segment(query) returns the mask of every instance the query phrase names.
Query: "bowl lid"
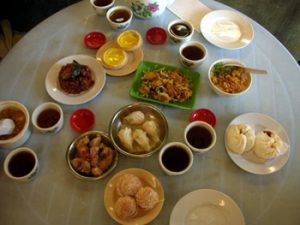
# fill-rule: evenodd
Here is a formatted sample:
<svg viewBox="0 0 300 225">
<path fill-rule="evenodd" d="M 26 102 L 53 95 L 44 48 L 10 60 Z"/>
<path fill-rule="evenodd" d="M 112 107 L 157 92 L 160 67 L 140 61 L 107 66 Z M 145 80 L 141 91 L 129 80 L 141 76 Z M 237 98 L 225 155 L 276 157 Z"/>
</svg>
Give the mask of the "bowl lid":
<svg viewBox="0 0 300 225">
<path fill-rule="evenodd" d="M 84 38 L 84 42 L 87 47 L 96 49 L 101 47 L 106 42 L 106 38 L 104 34 L 100 32 L 89 32 Z"/>
<path fill-rule="evenodd" d="M 73 129 L 78 132 L 85 132 L 91 129 L 95 122 L 95 117 L 94 113 L 91 110 L 84 108 L 80 109 L 79 109 L 73 112 L 70 118 L 70 124 Z"/>
<path fill-rule="evenodd" d="M 165 43 L 167 37 L 167 33 L 163 28 L 157 27 L 151 27 L 146 33 L 146 38 L 149 43 L 155 45 L 157 45 Z"/>
<path fill-rule="evenodd" d="M 189 119 L 191 121 L 189 122 L 198 121 L 203 121 L 208 123 L 213 127 L 215 127 L 216 123 L 216 117 L 214 113 L 210 110 L 205 108 L 199 108 L 192 112 L 192 113 Z"/>
</svg>

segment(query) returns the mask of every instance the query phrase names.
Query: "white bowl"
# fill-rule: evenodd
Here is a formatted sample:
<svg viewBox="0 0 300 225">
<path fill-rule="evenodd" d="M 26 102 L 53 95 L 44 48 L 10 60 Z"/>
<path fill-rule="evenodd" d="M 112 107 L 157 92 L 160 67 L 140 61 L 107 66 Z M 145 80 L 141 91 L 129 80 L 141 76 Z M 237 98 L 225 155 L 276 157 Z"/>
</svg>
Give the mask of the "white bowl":
<svg viewBox="0 0 300 225">
<path fill-rule="evenodd" d="M 168 25 L 167 32 L 168 30 L 169 37 L 172 42 L 177 43 L 182 43 L 186 41 L 190 40 L 193 35 L 194 31 L 193 25 L 189 22 L 184 20 L 179 19 L 177 20 L 171 21 Z M 175 34 L 177 33 L 172 32 L 171 27 L 176 24 L 182 24 L 187 27 L 190 31 L 190 33 L 188 35 L 182 36 Z"/>
<path fill-rule="evenodd" d="M 29 181 L 37 174 L 39 167 L 38 158 L 36 154 L 32 149 L 25 147 L 21 147 L 11 151 L 6 157 L 4 163 L 4 171 L 7 176 L 12 179 L 15 180 L 24 182 Z M 10 168 L 14 168 L 18 168 L 18 171 L 11 170 Z M 14 164 L 18 163 L 17 167 L 9 164 L 14 163 Z M 29 171 L 27 171 L 29 166 L 33 168 Z M 23 168 L 22 174 L 20 174 L 20 169 L 22 170 Z M 21 157 L 23 159 L 20 161 Z M 14 174 L 14 173 L 18 173 L 19 174 Z M 23 154 L 23 155 L 19 155 L 19 154 Z M 27 153 L 27 157 L 23 157 L 26 156 Z"/>
<path fill-rule="evenodd" d="M 33 112 L 31 118 L 33 126 L 34 124 L 35 129 L 42 133 L 55 133 L 59 131 L 62 127 L 64 122 L 63 114 L 63 110 L 62 109 L 58 104 L 51 102 L 45 102 L 36 107 Z M 57 122 L 53 125 L 49 127 L 42 127 L 38 125 L 38 118 L 41 113 L 45 110 L 47 110 L 48 109 L 53 109 L 57 111 L 60 115 L 60 116 Z"/>
<path fill-rule="evenodd" d="M 130 24 L 133 16 L 131 9 L 125 6 L 114 6 L 107 11 L 106 16 L 107 19 L 110 25 L 113 30 L 123 30 L 129 27 Z M 118 11 L 125 11 L 129 14 L 129 18 L 127 20 L 120 22 L 116 22 L 111 19 L 111 15 Z"/>
<path fill-rule="evenodd" d="M 214 147 L 217 138 L 216 133 L 213 127 L 209 124 L 203 121 L 196 121 L 189 123 L 186 127 L 184 133 L 184 139 L 189 148 L 198 153 L 203 153 L 207 152 Z M 202 127 L 206 129 L 210 134 L 211 139 L 209 144 L 208 145 L 204 147 L 200 147 L 194 146 L 190 143 L 187 136 L 189 131 L 195 127 Z M 200 137 L 197 136 L 198 141 Z M 197 135 L 199 135 L 198 133 Z"/>
<path fill-rule="evenodd" d="M 95 0 L 90 0 L 90 3 L 98 15 L 105 15 L 108 10 L 112 7 L 113 7 L 113 6 L 115 2 L 115 0 L 111 0 L 110 3 L 106 4 L 108 5 L 99 6 L 95 4 Z"/>
<path fill-rule="evenodd" d="M 19 133 L 15 136 L 8 139 L 2 140 L 0 140 L 0 147 L 5 148 L 15 148 L 20 146 L 26 142 L 30 136 L 31 135 L 31 131 L 29 127 L 30 122 L 30 118 L 29 113 L 27 109 L 22 103 L 15 101 L 1 101 L 0 104 L 0 112 L 5 109 L 9 108 L 10 107 L 16 108 L 20 110 L 24 113 L 25 118 L 25 122 L 24 126 Z"/>
<path fill-rule="evenodd" d="M 233 64 L 238 65 L 245 66 L 242 62 L 236 59 L 225 58 L 216 61 L 211 65 L 208 72 L 208 76 L 209 82 L 212 88 L 218 95 L 225 96 L 238 96 L 247 92 L 250 88 L 252 84 L 252 77 L 251 73 L 249 73 L 250 79 L 250 83 L 248 87 L 242 91 L 237 93 L 229 93 L 222 90 L 222 89 L 218 87 L 213 83 L 211 79 L 213 67 L 218 63 L 222 63 L 226 65 L 227 64 Z"/>
<path fill-rule="evenodd" d="M 193 164 L 193 154 L 191 150 L 188 146 L 183 143 L 179 142 L 171 142 L 167 144 L 160 150 L 158 158 L 159 158 L 159 164 L 163 171 L 168 175 L 173 176 L 185 174 L 192 166 Z M 185 152 L 187 155 L 189 159 L 187 160 L 189 160 L 186 166 L 181 169 L 177 168 L 173 170 L 170 169 L 165 166 L 163 157 L 166 151 L 172 148 L 178 148 Z M 183 158 L 181 154 L 181 157 L 180 157 L 174 153 L 175 154 L 170 155 L 169 159 L 175 159 L 175 161 L 173 162 L 168 162 L 171 163 L 173 165 L 179 165 L 179 159 L 181 163 Z M 169 151 L 174 151 L 174 149 L 173 149 Z"/>
</svg>

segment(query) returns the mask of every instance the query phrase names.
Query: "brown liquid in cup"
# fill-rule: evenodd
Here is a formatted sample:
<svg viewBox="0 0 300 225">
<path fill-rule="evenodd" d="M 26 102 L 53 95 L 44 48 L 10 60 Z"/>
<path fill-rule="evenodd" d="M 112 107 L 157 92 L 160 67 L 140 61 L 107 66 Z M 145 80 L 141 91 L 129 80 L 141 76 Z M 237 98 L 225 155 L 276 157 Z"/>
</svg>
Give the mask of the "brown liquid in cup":
<svg viewBox="0 0 300 225">
<path fill-rule="evenodd" d="M 196 46 L 192 45 L 190 46 L 186 46 L 188 47 L 183 48 L 182 53 L 182 55 L 186 58 L 190 60 L 199 60 L 203 58 L 204 57 L 204 53 L 202 49 Z"/>
<path fill-rule="evenodd" d="M 26 175 L 31 172 L 35 165 L 35 159 L 33 155 L 29 152 L 24 151 L 16 154 L 11 158 L 9 162 L 8 169 L 11 174 L 16 177 L 22 177 Z"/>
<path fill-rule="evenodd" d="M 196 127 L 192 127 L 187 133 L 187 139 L 190 144 L 194 147 L 199 149 L 203 149 L 209 147 L 211 144 L 213 139 L 212 135 L 208 129 L 204 127 L 198 126 L 194 126 Z"/>
<path fill-rule="evenodd" d="M 188 167 L 190 160 L 190 158 L 188 154 L 185 150 L 180 147 L 176 146 L 172 146 L 165 150 L 165 151 L 162 156 L 162 162 L 165 167 L 169 170 L 175 172 L 179 172 L 184 170 Z"/>
<path fill-rule="evenodd" d="M 118 23 L 122 23 L 128 21 L 130 18 L 130 14 L 127 10 L 119 9 L 121 10 L 116 10 L 111 13 L 109 17 L 113 22 Z"/>
<path fill-rule="evenodd" d="M 57 123 L 59 121 L 60 117 L 60 112 L 54 109 L 47 109 L 43 111 L 38 115 L 37 122 L 38 126 L 42 127 L 43 128 L 47 128 L 51 127 Z"/>
<path fill-rule="evenodd" d="M 95 0 L 94 3 L 96 6 L 103 7 L 108 5 L 112 3 L 112 0 Z"/>
</svg>

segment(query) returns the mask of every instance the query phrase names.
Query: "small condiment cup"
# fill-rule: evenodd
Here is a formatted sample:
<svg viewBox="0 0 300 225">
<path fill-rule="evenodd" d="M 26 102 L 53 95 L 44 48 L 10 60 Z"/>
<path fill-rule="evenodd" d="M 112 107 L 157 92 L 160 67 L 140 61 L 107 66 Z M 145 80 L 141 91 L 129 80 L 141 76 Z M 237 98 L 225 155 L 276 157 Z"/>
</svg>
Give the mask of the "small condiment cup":
<svg viewBox="0 0 300 225">
<path fill-rule="evenodd" d="M 105 15 L 110 8 L 114 6 L 115 0 L 90 0 L 90 3 L 98 15 Z"/>
<path fill-rule="evenodd" d="M 188 146 L 183 143 L 179 142 L 171 142 L 167 144 L 160 150 L 159 155 L 159 162 L 160 166 L 164 172 L 168 175 L 172 176 L 181 175 L 185 173 L 192 167 L 193 163 L 193 154 L 191 150 Z"/>
<path fill-rule="evenodd" d="M 179 49 L 180 61 L 185 67 L 195 69 L 193 68 L 197 68 L 207 57 L 208 52 L 206 48 L 202 43 L 195 41 L 188 41 L 190 42 L 183 43 L 180 47 Z"/>
<path fill-rule="evenodd" d="M 117 30 L 123 30 L 129 27 L 130 24 L 133 16 L 133 14 L 130 8 L 125 6 L 114 6 L 107 11 L 106 16 L 107 19 L 112 29 Z"/>
<path fill-rule="evenodd" d="M 62 108 L 58 104 L 51 102 L 46 102 L 41 104 L 35 108 L 32 114 L 31 120 L 33 125 L 36 130 L 42 133 L 56 133 L 62 128 L 64 121 Z M 59 113 L 59 118 L 58 116 Z"/>
<path fill-rule="evenodd" d="M 37 154 L 31 149 L 26 147 L 21 147 L 11 151 L 6 157 L 4 161 L 4 171 L 6 175 L 10 178 L 14 180 L 26 182 L 26 181 L 30 181 L 38 171 L 39 166 Z"/>
<path fill-rule="evenodd" d="M 184 20 L 178 19 L 180 20 L 176 20 L 169 22 L 167 30 L 169 35 L 169 39 L 174 43 L 182 43 L 186 41 L 190 40 L 194 33 L 194 29 L 193 25 L 189 22 Z"/>
<path fill-rule="evenodd" d="M 189 123 L 186 127 L 184 133 L 184 139 L 188 147 L 194 151 L 195 152 L 200 153 L 204 153 L 208 151 L 213 148 L 216 142 L 217 137 L 214 129 L 209 123 L 202 121 L 196 121 Z"/>
</svg>

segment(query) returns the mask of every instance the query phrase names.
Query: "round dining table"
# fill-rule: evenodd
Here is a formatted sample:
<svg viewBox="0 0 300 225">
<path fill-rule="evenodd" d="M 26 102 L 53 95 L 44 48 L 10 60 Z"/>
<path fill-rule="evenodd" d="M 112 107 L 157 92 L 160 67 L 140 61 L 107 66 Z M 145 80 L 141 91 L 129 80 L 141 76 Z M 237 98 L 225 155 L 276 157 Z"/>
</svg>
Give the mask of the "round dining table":
<svg viewBox="0 0 300 225">
<path fill-rule="evenodd" d="M 169 130 L 168 142 L 184 142 L 184 130 L 194 109 L 207 108 L 214 112 L 217 120 L 215 127 L 217 142 L 212 149 L 204 154 L 195 154 L 192 168 L 185 175 L 175 176 L 168 176 L 160 169 L 157 152 L 146 158 L 134 158 L 119 154 L 118 164 L 111 174 L 100 180 L 94 181 L 81 180 L 71 174 L 66 161 L 66 151 L 72 140 L 81 135 L 72 129 L 69 122 L 71 114 L 79 108 L 88 108 L 96 114 L 96 120 L 93 130 L 99 130 L 108 133 L 111 118 L 123 106 L 140 101 L 130 96 L 129 92 L 134 76 L 134 71 L 124 76 L 113 76 L 107 75 L 104 87 L 92 100 L 78 104 L 64 104 L 59 102 L 64 112 L 64 126 L 57 134 L 43 134 L 32 129 L 32 134 L 24 146 L 31 148 L 37 153 L 40 166 L 39 172 L 31 182 L 19 182 L 11 180 L 4 174 L 3 165 L 5 157 L 12 149 L 0 148 L 0 224 L 19 225 L 43 224 L 48 225 L 117 224 L 109 215 L 104 206 L 104 188 L 113 175 L 127 168 L 142 168 L 153 174 L 160 182 L 164 190 L 164 204 L 159 214 L 150 224 L 169 224 L 172 211 L 179 200 L 188 193 L 199 190 L 213 190 L 223 193 L 234 201 L 243 214 L 244 225 L 300 224 L 300 140 L 298 136 L 300 132 L 300 70 L 296 61 L 284 46 L 269 32 L 253 20 L 247 17 L 253 27 L 254 37 L 250 44 L 243 48 L 233 50 L 220 48 L 211 44 L 198 32 L 193 33 L 192 40 L 199 41 L 205 45 L 208 51 L 207 59 L 194 71 L 200 73 L 200 82 L 193 109 L 183 109 L 152 103 L 163 112 L 168 122 Z M 23 103 L 31 114 L 38 105 L 45 102 L 56 102 L 46 91 L 45 82 L 48 71 L 55 63 L 63 58 L 74 55 L 85 55 L 96 58 L 97 49 L 86 48 L 83 40 L 87 33 L 95 31 L 102 32 L 108 41 L 116 37 L 121 31 L 112 30 L 105 16 L 97 15 L 91 6 L 89 1 L 85 0 L 70 6 L 49 17 L 31 30 L 14 46 L 0 64 L 0 101 L 15 100 Z M 225 148 L 225 130 L 232 120 L 247 113 L 258 114 L 273 118 L 286 131 L 289 150 L 285 163 L 279 167 L 275 165 L 262 174 L 253 170 L 247 171 L 242 162 L 234 161 Z M 211 63 L 222 58 L 232 58 L 241 60 L 246 66 L 268 70 L 268 75 L 253 75 L 253 82 L 249 91 L 241 96 L 229 97 L 217 95 L 210 86 L 207 73 Z M 137 30 L 143 36 L 143 60 L 181 67 L 178 51 L 180 44 L 174 44 L 168 40 L 162 45 L 151 45 L 145 38 L 146 30 L 157 26 L 166 29 L 170 22 L 179 18 L 167 9 L 162 15 L 146 20 L 133 17 L 129 29 Z M 212 10 L 235 10 L 212 0 L 200 1 Z M 116 5 L 127 5 L 129 2 L 116 0 Z M 234 224 L 229 221 L 220 224 Z M 222 206 L 226 208 L 226 200 Z"/>
</svg>

